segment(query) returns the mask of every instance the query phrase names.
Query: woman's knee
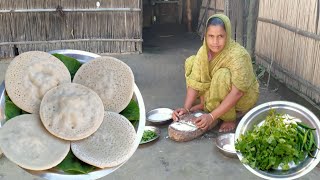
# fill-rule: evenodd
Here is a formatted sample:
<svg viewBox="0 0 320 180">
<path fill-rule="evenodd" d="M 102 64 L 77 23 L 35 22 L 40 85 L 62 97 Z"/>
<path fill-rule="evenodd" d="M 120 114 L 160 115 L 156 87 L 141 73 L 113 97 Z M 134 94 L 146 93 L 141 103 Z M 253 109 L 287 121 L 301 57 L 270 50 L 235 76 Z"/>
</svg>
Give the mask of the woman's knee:
<svg viewBox="0 0 320 180">
<path fill-rule="evenodd" d="M 219 69 L 215 72 L 214 73 L 212 77 L 215 78 L 213 77 L 224 78 L 231 78 L 231 73 L 229 69 L 227 68 L 221 68 Z"/>
<path fill-rule="evenodd" d="M 222 87 L 229 89 L 227 90 L 231 90 L 231 84 L 232 86 L 231 79 L 231 73 L 229 69 L 227 68 L 220 68 L 213 74 L 211 82 L 211 86 L 214 86 L 216 88 L 224 88 Z"/>
</svg>

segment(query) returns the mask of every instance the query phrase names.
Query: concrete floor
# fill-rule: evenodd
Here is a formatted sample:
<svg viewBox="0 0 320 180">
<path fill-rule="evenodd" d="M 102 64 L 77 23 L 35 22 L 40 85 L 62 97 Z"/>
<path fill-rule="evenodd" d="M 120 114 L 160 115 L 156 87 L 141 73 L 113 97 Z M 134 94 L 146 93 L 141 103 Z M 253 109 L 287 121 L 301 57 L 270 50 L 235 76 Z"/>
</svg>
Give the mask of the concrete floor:
<svg viewBox="0 0 320 180">
<path fill-rule="evenodd" d="M 219 134 L 216 128 L 197 139 L 190 142 L 180 143 L 175 142 L 169 139 L 167 133 L 167 129 L 168 125 L 160 125 L 161 135 L 158 140 L 145 145 L 141 145 L 130 159 L 122 167 L 111 174 L 100 179 L 107 180 L 117 180 L 121 179 L 138 180 L 146 180 L 150 179 L 157 180 L 172 179 L 176 180 L 211 179 L 222 179 L 226 180 L 243 179 L 260 179 L 245 168 L 238 159 L 227 158 L 218 151 L 214 144 L 215 139 Z M 191 55 L 196 53 L 202 42 L 196 34 L 183 32 L 185 27 L 177 26 L 171 26 L 167 28 L 157 26 L 146 31 L 144 35 L 144 50 L 142 54 L 124 55 L 117 55 L 115 56 L 128 64 L 132 69 L 134 73 L 136 82 L 143 96 L 146 108 L 146 112 L 155 108 L 162 107 L 166 107 L 174 109 L 183 105 L 185 93 L 184 64 L 184 60 Z M 266 88 L 263 81 L 261 81 L 260 96 L 258 104 L 275 100 L 286 100 L 296 102 L 302 104 L 311 110 L 319 117 L 319 111 L 310 104 L 286 88 L 278 82 L 272 79 L 269 88 Z M 39 180 L 40 178 L 30 175 L 3 157 L 0 160 L 0 179 L 12 179 Z M 300 179 L 309 180 L 318 179 L 320 175 L 319 164 L 315 169 Z M 4 80 L 4 74 L 10 60 L 0 60 L 0 81 Z"/>
</svg>

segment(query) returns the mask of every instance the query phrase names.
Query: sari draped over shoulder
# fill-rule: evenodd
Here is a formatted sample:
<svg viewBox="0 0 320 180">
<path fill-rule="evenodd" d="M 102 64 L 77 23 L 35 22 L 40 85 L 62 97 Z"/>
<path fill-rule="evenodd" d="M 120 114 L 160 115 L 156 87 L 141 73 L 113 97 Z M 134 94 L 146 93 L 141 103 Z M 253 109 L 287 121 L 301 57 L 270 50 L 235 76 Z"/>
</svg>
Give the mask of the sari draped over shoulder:
<svg viewBox="0 0 320 180">
<path fill-rule="evenodd" d="M 231 120 L 235 120 L 236 116 L 236 111 L 240 111 L 242 112 L 247 111 L 254 106 L 258 99 L 259 93 L 259 85 L 255 74 L 253 70 L 251 58 L 246 49 L 231 39 L 231 26 L 229 18 L 221 13 L 208 18 L 216 17 L 220 18 L 224 23 L 227 34 L 227 39 L 226 44 L 222 51 L 217 54 L 213 59 L 209 60 L 208 56 L 209 49 L 204 38 L 203 44 L 198 51 L 196 55 L 190 56 L 185 63 L 185 74 L 187 86 L 199 91 L 200 95 L 204 95 L 205 101 L 205 110 L 210 112 L 217 108 L 226 96 L 231 90 L 232 85 L 244 93 L 244 94 L 237 103 L 235 107 L 219 118 L 226 121 Z"/>
</svg>

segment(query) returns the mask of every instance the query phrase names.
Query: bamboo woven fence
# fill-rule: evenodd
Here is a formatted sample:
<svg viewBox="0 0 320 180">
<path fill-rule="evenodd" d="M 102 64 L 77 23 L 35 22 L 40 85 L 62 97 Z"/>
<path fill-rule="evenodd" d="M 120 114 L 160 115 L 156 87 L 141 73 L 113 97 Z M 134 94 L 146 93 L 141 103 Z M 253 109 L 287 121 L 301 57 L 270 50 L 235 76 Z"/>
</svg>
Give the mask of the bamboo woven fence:
<svg viewBox="0 0 320 180">
<path fill-rule="evenodd" d="M 258 63 L 269 69 L 270 72 L 278 79 L 307 99 L 319 106 L 320 102 L 320 76 L 318 72 L 320 69 L 320 34 L 319 11 L 319 0 L 283 0 L 279 1 L 269 0 L 260 0 L 259 5 L 259 10 L 255 51 L 257 63 Z"/>
<path fill-rule="evenodd" d="M 232 38 L 242 45 L 248 50 L 252 56 L 254 52 L 254 46 L 256 31 L 256 20 L 258 12 L 258 0 L 203 0 L 200 12 L 198 23 L 198 28 L 197 30 L 199 35 L 203 38 L 205 31 L 206 22 L 208 18 L 212 15 L 217 13 L 221 13 L 226 14 L 230 18 L 232 31 Z"/>
<path fill-rule="evenodd" d="M 20 53 L 33 50 L 48 51 L 58 49 L 75 49 L 89 51 L 95 53 L 119 53 L 142 52 L 142 4 L 141 0 L 99 0 L 100 6 L 97 6 L 97 1 L 87 0 L 25 0 L 21 1 L 11 0 L 0 0 L 0 58 L 7 57 L 13 57 L 15 53 L 14 50 L 18 50 Z"/>
<path fill-rule="evenodd" d="M 197 31 L 199 35 L 203 38 L 205 30 L 206 24 L 207 19 L 212 15 L 218 13 L 225 13 L 225 0 L 202 0 L 202 5 L 200 8 L 200 10 L 198 22 L 198 27 Z"/>
</svg>

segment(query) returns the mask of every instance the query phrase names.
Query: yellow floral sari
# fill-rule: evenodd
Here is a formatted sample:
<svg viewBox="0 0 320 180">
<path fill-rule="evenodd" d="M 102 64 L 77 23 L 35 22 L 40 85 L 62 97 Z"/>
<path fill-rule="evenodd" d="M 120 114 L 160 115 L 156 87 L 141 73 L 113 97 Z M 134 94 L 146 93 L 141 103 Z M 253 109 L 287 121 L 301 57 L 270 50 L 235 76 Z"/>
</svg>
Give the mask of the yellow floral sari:
<svg viewBox="0 0 320 180">
<path fill-rule="evenodd" d="M 199 91 L 200 95 L 204 95 L 205 103 L 205 111 L 210 112 L 217 108 L 224 99 L 230 92 L 233 85 L 243 92 L 244 94 L 233 108 L 219 118 L 225 121 L 232 121 L 236 119 L 236 111 L 245 112 L 252 108 L 258 100 L 259 94 L 259 85 L 257 79 L 253 70 L 251 58 L 246 49 L 231 39 L 231 24 L 229 18 L 222 14 L 217 14 L 208 18 L 218 17 L 224 22 L 227 35 L 227 41 L 225 46 L 222 51 L 209 61 L 208 56 L 208 49 L 205 38 L 203 44 L 196 54 L 188 58 L 185 63 L 185 74 L 187 86 Z"/>
</svg>

